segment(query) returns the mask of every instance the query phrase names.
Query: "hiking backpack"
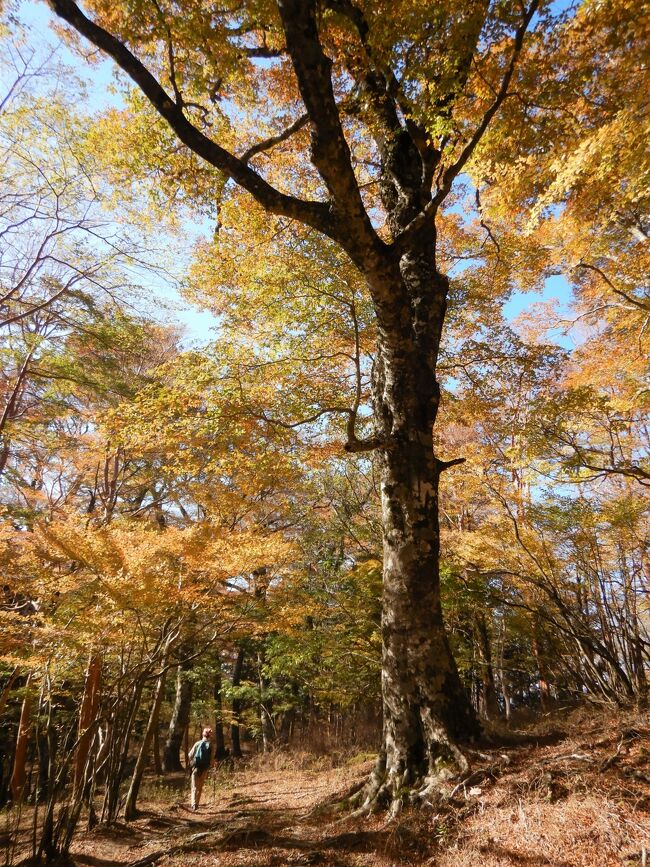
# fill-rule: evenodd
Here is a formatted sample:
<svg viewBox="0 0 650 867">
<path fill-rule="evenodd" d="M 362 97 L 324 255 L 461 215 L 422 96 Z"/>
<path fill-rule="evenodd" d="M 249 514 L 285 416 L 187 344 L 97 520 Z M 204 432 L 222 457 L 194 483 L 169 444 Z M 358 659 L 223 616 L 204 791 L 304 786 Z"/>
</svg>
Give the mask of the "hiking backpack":
<svg viewBox="0 0 650 867">
<path fill-rule="evenodd" d="M 211 756 L 211 744 L 205 740 L 201 740 L 196 749 L 193 759 L 193 766 L 199 770 L 209 769 Z"/>
</svg>

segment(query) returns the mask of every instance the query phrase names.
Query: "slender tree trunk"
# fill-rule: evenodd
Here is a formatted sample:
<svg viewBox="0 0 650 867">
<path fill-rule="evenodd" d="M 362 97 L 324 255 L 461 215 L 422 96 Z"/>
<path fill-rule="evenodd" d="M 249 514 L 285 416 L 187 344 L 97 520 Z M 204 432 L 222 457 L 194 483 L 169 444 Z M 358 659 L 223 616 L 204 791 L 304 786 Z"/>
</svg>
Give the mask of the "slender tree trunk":
<svg viewBox="0 0 650 867">
<path fill-rule="evenodd" d="M 184 768 L 186 769 L 189 768 L 189 753 L 190 749 L 189 738 L 189 721 L 188 724 L 185 728 L 183 735 Z"/>
<path fill-rule="evenodd" d="M 154 728 L 152 750 L 153 765 L 155 774 L 159 776 L 163 774 L 163 770 L 160 751 L 160 726 L 159 722 L 160 714 L 160 708 L 159 706 Z"/>
<path fill-rule="evenodd" d="M 140 705 L 142 691 L 146 673 L 133 684 L 130 694 L 121 701 L 116 708 L 111 733 L 111 744 L 108 762 L 104 801 L 101 821 L 106 820 L 109 824 L 115 821 L 119 812 L 121 784 L 124 776 L 126 763 L 128 758 L 131 735 Z"/>
<path fill-rule="evenodd" d="M 180 760 L 180 752 L 183 741 L 183 737 L 189 723 L 193 690 L 190 675 L 194 662 L 183 662 L 178 666 L 176 684 L 176 697 L 163 754 L 163 767 L 166 772 L 182 771 L 183 767 Z"/>
<path fill-rule="evenodd" d="M 547 672 L 546 659 L 544 649 L 543 633 L 536 618 L 533 624 L 532 648 L 539 674 L 538 686 L 542 711 L 545 713 L 549 712 L 553 703 L 549 676 Z"/>
<path fill-rule="evenodd" d="M 294 681 L 291 686 L 293 698 L 293 703 L 282 715 L 281 721 L 278 734 L 278 742 L 284 746 L 288 746 L 290 742 L 293 732 L 296 715 L 296 706 L 298 699 L 298 688 Z"/>
<path fill-rule="evenodd" d="M 159 711 L 162 700 L 166 675 L 165 667 L 167 662 L 167 653 L 162 660 L 163 671 L 156 681 L 150 715 L 138 756 L 127 795 L 124 810 L 124 816 L 127 821 L 134 819 L 137 815 L 137 799 L 144 772 L 148 754 L 154 735 L 154 731 L 158 724 Z"/>
<path fill-rule="evenodd" d="M 4 472 L 5 468 L 10 455 L 10 441 L 5 438 L 3 443 L 0 449 L 0 477 Z"/>
<path fill-rule="evenodd" d="M 41 804 L 46 800 L 49 787 L 49 780 L 54 757 L 50 753 L 50 739 L 47 732 L 39 729 L 36 740 L 38 763 L 38 773 L 35 800 L 35 804 Z M 39 706 L 39 716 L 42 712 L 42 708 Z"/>
<path fill-rule="evenodd" d="M 507 673 L 501 668 L 499 677 L 504 707 L 504 712 L 507 723 L 511 718 L 511 698 Z"/>
<path fill-rule="evenodd" d="M 633 651 L 633 660 L 637 693 L 637 705 L 640 711 L 645 711 L 648 706 L 648 683 L 643 652 L 643 640 L 639 634 L 638 623 L 635 623 L 635 629 Z"/>
<path fill-rule="evenodd" d="M 269 752 L 275 739 L 275 730 L 273 725 L 271 704 L 266 695 L 268 684 L 263 674 L 264 655 L 260 652 L 257 659 L 258 669 L 259 699 L 260 729 L 261 728 L 263 752 Z"/>
<path fill-rule="evenodd" d="M 93 652 L 90 657 L 86 674 L 84 690 L 79 719 L 79 740 L 74 761 L 73 781 L 75 790 L 79 790 L 85 783 L 85 769 L 90 745 L 95 733 L 92 725 L 95 719 L 99 705 L 101 680 L 101 659 L 98 653 Z"/>
<path fill-rule="evenodd" d="M 498 719 L 500 712 L 497 697 L 489 635 L 485 615 L 481 612 L 476 613 L 476 632 L 478 640 L 478 646 L 481 663 L 481 705 L 480 712 L 488 720 Z"/>
<path fill-rule="evenodd" d="M 223 720 L 222 685 L 222 678 L 220 658 L 217 655 L 215 663 L 215 670 L 213 694 L 215 702 L 214 737 L 215 749 L 215 758 L 222 761 L 227 755 L 224 733 Z"/>
<path fill-rule="evenodd" d="M 7 425 L 19 414 L 26 383 L 35 350 L 35 346 L 29 352 L 17 374 L 15 383 L 8 397 L 0 417 L 0 475 L 3 475 L 10 453 L 10 439 L 6 432 Z"/>
<path fill-rule="evenodd" d="M 231 747 L 233 757 L 237 758 L 241 758 L 242 754 L 240 738 L 240 721 L 239 716 L 241 712 L 241 701 L 238 697 L 234 697 L 232 701 Z M 232 674 L 232 687 L 240 686 L 245 656 L 245 651 L 242 645 L 238 650 Z"/>
<path fill-rule="evenodd" d="M 30 690 L 31 672 L 25 684 L 25 695 L 22 703 L 15 748 L 13 768 L 10 783 L 13 804 L 19 803 L 23 797 L 27 779 L 26 767 L 27 759 L 27 749 L 29 741 L 30 719 L 32 700 Z"/>
</svg>

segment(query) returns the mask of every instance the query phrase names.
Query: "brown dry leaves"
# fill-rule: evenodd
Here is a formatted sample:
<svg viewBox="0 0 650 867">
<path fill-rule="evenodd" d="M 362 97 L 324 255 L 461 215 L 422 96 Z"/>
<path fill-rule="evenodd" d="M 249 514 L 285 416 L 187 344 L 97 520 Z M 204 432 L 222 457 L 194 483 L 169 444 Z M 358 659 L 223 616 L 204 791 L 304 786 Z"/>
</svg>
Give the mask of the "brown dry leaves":
<svg viewBox="0 0 650 867">
<path fill-rule="evenodd" d="M 315 806 L 331 800 L 369 772 L 370 762 L 328 769 L 324 759 L 305 768 L 304 756 L 294 762 L 287 753 L 258 758 L 247 768 L 230 775 L 222 772 L 216 785 L 207 784 L 205 805 L 197 815 L 186 812 L 183 778 L 171 805 L 156 798 L 143 802 L 144 816 L 131 826 L 128 837 L 86 836 L 77 840 L 78 863 L 125 865 L 155 850 L 170 848 L 200 832 L 208 832 L 191 851 L 158 860 L 163 867 L 267 867 L 308 864 L 383 867 L 422 865 L 441 867 L 501 867 L 505 865 L 553 865 L 557 867 L 605 867 L 641 863 L 643 849 L 650 850 L 650 715 L 619 715 L 583 710 L 569 716 L 560 714 L 552 721 L 569 733 L 552 738 L 530 734 L 516 746 L 490 747 L 488 757 L 474 760 L 474 768 L 493 763 L 504 753 L 510 758 L 498 779 L 488 779 L 460 794 L 447 812 L 408 812 L 388 826 L 382 816 L 350 821 L 335 813 L 310 814 Z"/>
</svg>

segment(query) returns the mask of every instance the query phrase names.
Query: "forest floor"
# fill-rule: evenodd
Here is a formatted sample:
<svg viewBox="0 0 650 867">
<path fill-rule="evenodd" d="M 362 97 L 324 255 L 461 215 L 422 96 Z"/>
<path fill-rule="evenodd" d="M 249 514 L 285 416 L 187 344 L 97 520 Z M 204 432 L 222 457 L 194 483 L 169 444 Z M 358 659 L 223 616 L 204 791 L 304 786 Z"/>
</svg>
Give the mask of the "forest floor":
<svg viewBox="0 0 650 867">
<path fill-rule="evenodd" d="M 221 772 L 207 782 L 199 813 L 189 813 L 186 776 L 148 781 L 140 804 L 141 814 L 137 821 L 77 834 L 73 847 L 73 864 L 91 867 L 149 867 L 270 867 L 274 865 L 316 865 L 384 867 L 431 865 L 438 867 L 496 867 L 502 865 L 553 865 L 557 867 L 608 867 L 612 865 L 650 865 L 650 715 L 608 715 L 583 709 L 564 718 L 558 715 L 527 731 L 520 730 L 510 741 L 485 747 L 472 756 L 475 772 L 447 807 L 404 812 L 396 821 L 386 824 L 385 815 L 354 819 L 323 807 L 367 775 L 373 763 L 362 755 L 336 768 L 324 768 L 325 759 L 281 753 L 253 759 L 246 767 L 231 773 Z"/>
</svg>

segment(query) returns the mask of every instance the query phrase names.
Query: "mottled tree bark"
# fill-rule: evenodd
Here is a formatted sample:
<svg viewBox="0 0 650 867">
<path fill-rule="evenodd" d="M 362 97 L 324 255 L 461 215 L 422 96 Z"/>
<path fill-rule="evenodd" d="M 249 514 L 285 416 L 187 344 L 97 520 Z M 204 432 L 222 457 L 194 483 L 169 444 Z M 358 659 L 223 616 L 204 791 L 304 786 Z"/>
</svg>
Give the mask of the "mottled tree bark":
<svg viewBox="0 0 650 867">
<path fill-rule="evenodd" d="M 399 793 L 411 786 L 422 794 L 443 780 L 467 769 L 467 762 L 455 742 L 477 736 L 479 728 L 462 684 L 447 640 L 440 601 L 439 562 L 438 484 L 444 464 L 434 455 L 432 431 L 440 401 L 435 368 L 446 302 L 447 280 L 436 271 L 432 252 L 423 244 L 419 256 L 404 256 L 400 269 L 403 281 L 394 289 L 394 296 L 409 294 L 411 317 L 403 316 L 401 329 L 395 320 L 392 334 L 380 334 L 374 381 L 375 413 L 383 446 L 380 452 L 384 566 L 382 621 L 382 690 L 384 710 L 384 748 L 365 796 L 366 806 L 389 799 L 398 807 Z"/>
</svg>

